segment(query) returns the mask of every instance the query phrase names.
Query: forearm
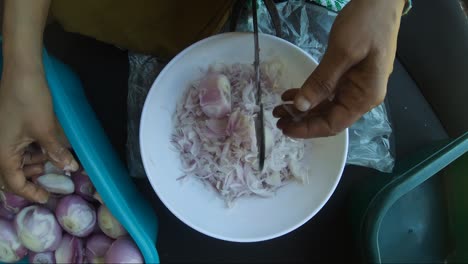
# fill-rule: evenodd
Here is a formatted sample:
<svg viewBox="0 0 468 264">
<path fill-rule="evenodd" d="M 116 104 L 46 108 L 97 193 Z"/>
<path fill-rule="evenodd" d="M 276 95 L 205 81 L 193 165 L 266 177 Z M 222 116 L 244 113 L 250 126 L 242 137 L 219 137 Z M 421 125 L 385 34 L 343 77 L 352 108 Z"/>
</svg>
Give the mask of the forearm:
<svg viewBox="0 0 468 264">
<path fill-rule="evenodd" d="M 42 61 L 43 33 L 47 19 L 50 4 L 50 0 L 4 0 L 3 31 L 3 53 L 5 68 L 7 70 L 12 67 L 16 70 L 20 67 L 26 70 L 42 70 Z"/>
</svg>

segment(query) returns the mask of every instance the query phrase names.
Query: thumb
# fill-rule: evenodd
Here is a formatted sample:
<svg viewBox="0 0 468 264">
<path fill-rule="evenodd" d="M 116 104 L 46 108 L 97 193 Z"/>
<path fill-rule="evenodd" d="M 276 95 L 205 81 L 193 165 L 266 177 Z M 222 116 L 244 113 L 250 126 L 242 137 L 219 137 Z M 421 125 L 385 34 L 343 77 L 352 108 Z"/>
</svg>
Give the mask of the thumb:
<svg viewBox="0 0 468 264">
<path fill-rule="evenodd" d="M 74 172 L 78 170 L 79 166 L 71 153 L 58 139 L 55 135 L 48 135 L 43 138 L 38 140 L 38 142 L 42 148 L 43 152 L 47 155 L 48 159 L 57 167 L 65 171 L 69 171 Z"/>
<path fill-rule="evenodd" d="M 0 173 L 0 191 L 4 191 L 6 190 L 34 202 L 43 203 L 47 202 L 48 198 L 48 192 L 42 188 L 38 186 L 27 180 L 25 176 L 23 171 L 22 164 L 23 156 L 18 153 L 20 152 L 13 153 L 2 152 L 4 153 L 0 153 L 1 158 Z"/>
<path fill-rule="evenodd" d="M 295 97 L 294 102 L 296 108 L 301 111 L 305 112 L 313 108 L 329 97 L 333 94 L 340 79 L 351 66 L 352 62 L 344 56 L 338 56 L 339 52 L 335 52 L 332 50 L 327 50 L 321 62 L 307 79 Z"/>
</svg>

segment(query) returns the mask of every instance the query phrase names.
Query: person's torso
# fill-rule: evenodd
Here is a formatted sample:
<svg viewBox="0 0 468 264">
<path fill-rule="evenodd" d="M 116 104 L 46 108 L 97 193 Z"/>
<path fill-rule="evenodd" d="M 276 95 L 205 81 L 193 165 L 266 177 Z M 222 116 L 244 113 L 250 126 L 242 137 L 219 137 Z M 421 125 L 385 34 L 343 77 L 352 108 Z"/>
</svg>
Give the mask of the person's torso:
<svg viewBox="0 0 468 264">
<path fill-rule="evenodd" d="M 199 0 L 195 1 L 167 0 L 79 0 L 66 1 L 56 0 L 52 1 L 51 10 L 53 18 L 57 21 L 68 31 L 82 34 L 124 48 L 138 52 L 150 54 L 165 58 L 169 58 L 196 41 L 209 36 L 219 31 L 229 16 L 234 0 Z"/>
</svg>

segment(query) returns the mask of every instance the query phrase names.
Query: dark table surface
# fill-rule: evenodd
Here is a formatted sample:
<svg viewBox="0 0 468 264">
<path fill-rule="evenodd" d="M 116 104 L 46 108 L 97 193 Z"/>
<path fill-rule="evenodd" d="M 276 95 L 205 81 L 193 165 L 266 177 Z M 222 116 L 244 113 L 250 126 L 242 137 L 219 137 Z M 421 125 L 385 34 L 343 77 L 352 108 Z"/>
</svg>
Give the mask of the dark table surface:
<svg viewBox="0 0 468 264">
<path fill-rule="evenodd" d="M 269 263 L 325 261 L 347 263 L 357 258 L 348 219 L 347 202 L 352 190 L 359 187 L 361 181 L 365 181 L 367 177 L 378 177 L 377 172 L 370 169 L 354 166 L 347 166 L 335 192 L 323 209 L 312 219 L 300 228 L 282 237 L 269 241 L 258 243 L 233 243 L 217 240 L 199 233 L 184 224 L 168 211 L 153 192 L 149 184 L 144 180 L 137 181 L 138 186 L 154 206 L 160 221 L 160 230 L 157 246 L 162 262 L 193 263 L 197 262 L 210 263 Z M 127 52 L 85 37 L 65 32 L 57 25 L 50 25 L 46 31 L 45 38 L 46 46 L 49 52 L 70 66 L 80 76 L 90 102 L 121 159 L 125 161 L 126 125 L 126 106 L 128 67 Z M 397 61 L 390 81 L 387 99 L 393 124 L 397 160 L 404 159 L 406 155 L 427 143 L 447 136 L 439 121 L 413 81 L 402 65 Z"/>
</svg>

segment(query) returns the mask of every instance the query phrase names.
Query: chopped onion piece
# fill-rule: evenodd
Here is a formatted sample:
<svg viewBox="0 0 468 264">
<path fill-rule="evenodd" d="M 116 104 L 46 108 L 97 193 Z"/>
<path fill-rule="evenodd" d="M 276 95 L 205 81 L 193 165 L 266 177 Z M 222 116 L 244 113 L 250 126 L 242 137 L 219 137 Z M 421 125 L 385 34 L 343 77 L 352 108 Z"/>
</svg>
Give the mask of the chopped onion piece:
<svg viewBox="0 0 468 264">
<path fill-rule="evenodd" d="M 200 103 L 202 111 L 210 118 L 221 118 L 226 116 L 231 110 L 231 88 L 230 83 L 228 79 L 225 75 L 219 74 L 207 74 L 201 81 L 199 85 L 200 89 Z"/>
<path fill-rule="evenodd" d="M 96 223 L 96 214 L 95 210 L 92 205 L 91 205 L 78 195 L 68 195 L 61 199 L 58 204 L 55 212 L 57 219 L 59 223 L 65 231 L 74 236 L 81 237 L 85 237 L 92 233 L 95 227 Z"/>
</svg>

